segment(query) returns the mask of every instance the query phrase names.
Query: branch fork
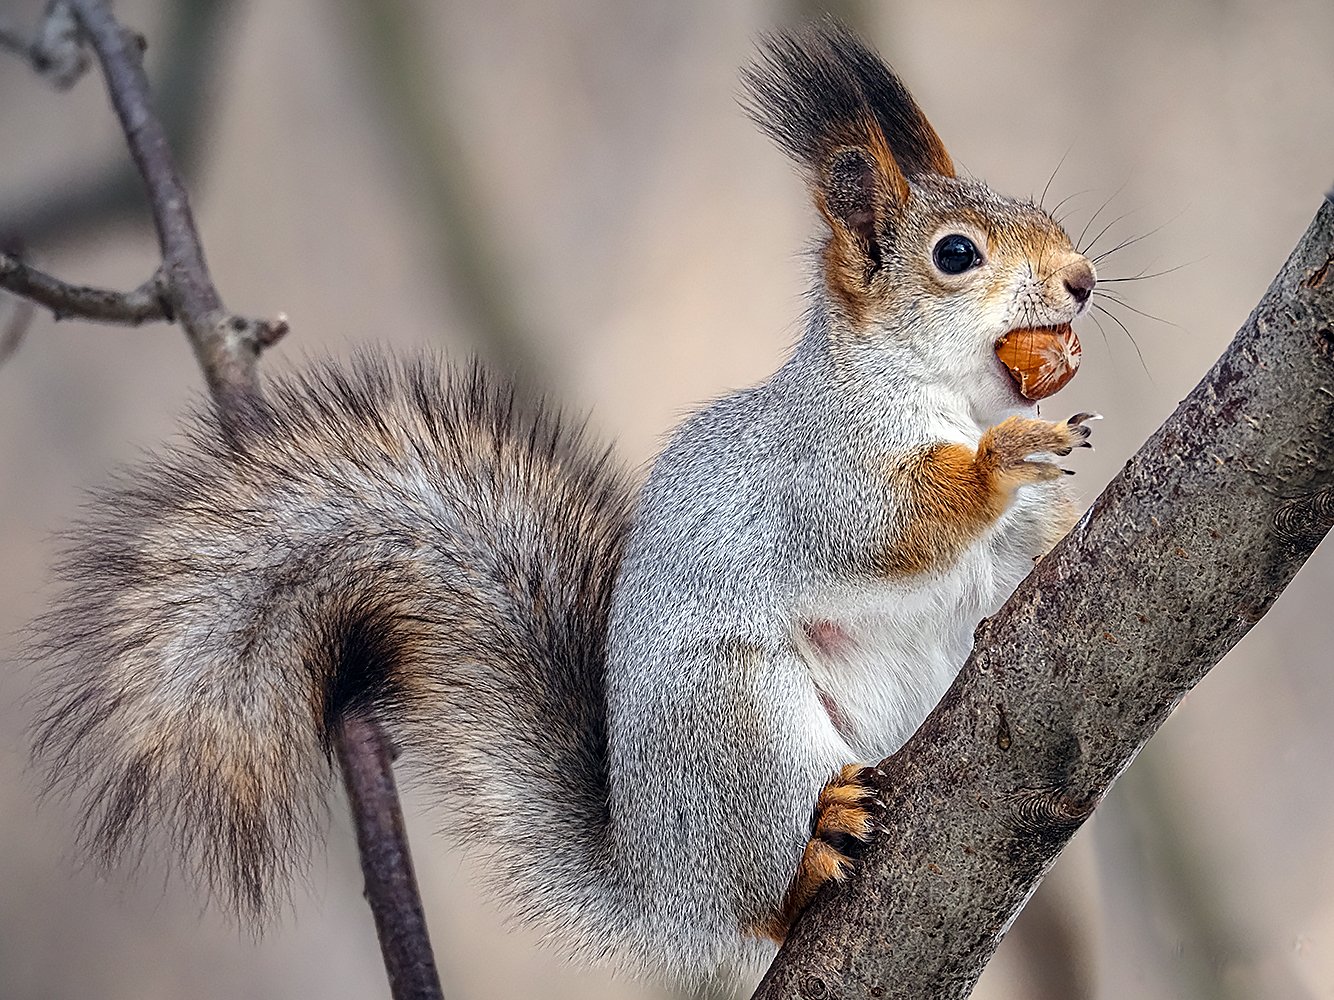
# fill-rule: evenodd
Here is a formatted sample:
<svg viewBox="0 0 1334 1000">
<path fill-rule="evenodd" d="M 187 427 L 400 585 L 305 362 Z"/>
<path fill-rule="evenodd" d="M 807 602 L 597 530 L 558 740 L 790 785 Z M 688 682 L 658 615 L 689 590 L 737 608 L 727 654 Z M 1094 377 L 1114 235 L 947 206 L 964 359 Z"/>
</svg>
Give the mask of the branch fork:
<svg viewBox="0 0 1334 1000">
<path fill-rule="evenodd" d="M 136 289 L 125 292 L 72 284 L 28 265 L 13 253 L 0 253 L 0 287 L 50 310 L 56 318 L 77 318 L 129 325 L 161 321 L 179 323 L 187 334 L 223 420 L 239 438 L 250 405 L 262 397 L 257 366 L 259 355 L 289 331 L 285 315 L 258 321 L 227 310 L 210 276 L 186 191 L 160 121 L 153 108 L 142 63 L 144 40 L 118 23 L 105 0 L 53 0 L 33 43 L 17 44 L 12 33 L 0 33 L 0 46 L 20 51 L 39 71 L 56 52 L 69 64 L 68 86 L 87 65 L 86 41 L 100 62 L 113 108 L 147 193 L 161 253 L 161 263 L 154 275 Z M 442 994 L 425 925 L 391 768 L 392 756 L 388 741 L 374 719 L 342 719 L 333 740 L 357 826 L 367 896 L 374 916 L 394 1000 L 439 1000 Z M 0 339 L 0 352 L 11 350 L 18 339 L 7 330 Z"/>
</svg>

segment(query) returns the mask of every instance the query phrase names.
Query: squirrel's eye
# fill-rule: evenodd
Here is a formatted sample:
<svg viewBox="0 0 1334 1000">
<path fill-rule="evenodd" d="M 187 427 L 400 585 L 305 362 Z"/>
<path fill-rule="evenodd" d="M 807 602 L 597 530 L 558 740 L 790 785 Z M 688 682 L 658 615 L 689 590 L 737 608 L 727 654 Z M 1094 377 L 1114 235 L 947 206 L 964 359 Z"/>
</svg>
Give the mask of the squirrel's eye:
<svg viewBox="0 0 1334 1000">
<path fill-rule="evenodd" d="M 982 263 L 981 255 L 972 241 L 965 236 L 953 234 L 944 237 L 935 245 L 933 256 L 936 267 L 945 274 L 955 275 L 960 274 Z"/>
</svg>

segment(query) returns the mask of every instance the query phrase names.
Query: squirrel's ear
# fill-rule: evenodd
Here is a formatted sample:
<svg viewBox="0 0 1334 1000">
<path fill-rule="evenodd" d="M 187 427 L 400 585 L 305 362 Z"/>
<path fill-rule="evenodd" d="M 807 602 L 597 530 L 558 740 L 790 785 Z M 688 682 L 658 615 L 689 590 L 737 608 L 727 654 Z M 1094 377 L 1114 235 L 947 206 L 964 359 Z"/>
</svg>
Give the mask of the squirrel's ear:
<svg viewBox="0 0 1334 1000">
<path fill-rule="evenodd" d="M 823 249 L 823 273 L 827 289 L 842 306 L 847 317 L 859 326 L 869 317 L 871 280 L 880 269 L 883 261 L 881 239 L 893 226 L 892 217 L 908 195 L 907 181 L 882 143 L 865 142 L 834 149 L 813 177 L 815 203 L 830 226 L 830 237 Z"/>
<path fill-rule="evenodd" d="M 891 233 L 895 216 L 910 197 L 909 176 L 926 173 L 953 175 L 955 170 L 944 146 L 901 82 L 873 51 L 837 23 L 826 20 L 796 31 L 776 34 L 763 41 L 760 59 L 743 74 L 749 94 L 747 109 L 758 125 L 804 168 L 811 182 L 816 204 L 830 226 L 831 238 L 824 251 L 826 284 L 854 317 L 863 314 L 869 281 L 882 264 L 882 239 Z"/>
<path fill-rule="evenodd" d="M 848 142 L 829 151 L 812 173 L 815 203 L 828 223 L 840 254 L 851 264 L 860 256 L 863 271 L 868 274 L 878 268 L 880 261 L 879 235 L 884 232 L 889 216 L 909 197 L 908 185 L 875 122 L 866 120 L 860 129 L 846 137 Z"/>
<path fill-rule="evenodd" d="M 955 177 L 955 167 L 942 141 L 903 83 L 877 54 L 844 28 L 832 23 L 826 28 L 830 35 L 830 44 L 836 47 L 840 58 L 855 77 L 900 169 L 907 176 L 930 173 L 951 177 Z"/>
<path fill-rule="evenodd" d="M 743 74 L 749 97 L 746 108 L 758 125 L 819 180 L 846 148 L 861 149 L 876 166 L 887 193 L 906 198 L 906 177 L 926 173 L 954 176 L 956 170 L 944 145 L 903 84 L 878 55 L 838 22 L 826 19 L 803 29 L 771 35 L 762 42 L 760 59 Z"/>
</svg>

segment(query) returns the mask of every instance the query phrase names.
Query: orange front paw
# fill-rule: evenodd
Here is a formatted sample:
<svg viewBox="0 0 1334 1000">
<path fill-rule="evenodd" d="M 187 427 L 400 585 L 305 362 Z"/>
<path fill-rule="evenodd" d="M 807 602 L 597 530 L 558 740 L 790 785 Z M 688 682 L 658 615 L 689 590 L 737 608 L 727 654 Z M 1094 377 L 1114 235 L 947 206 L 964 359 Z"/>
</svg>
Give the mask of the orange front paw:
<svg viewBox="0 0 1334 1000">
<path fill-rule="evenodd" d="M 976 462 L 979 469 L 987 474 L 998 478 L 1011 487 L 1054 479 L 1072 473 L 1049 461 L 1031 459 L 1034 455 L 1048 453 L 1060 456 L 1068 455 L 1076 447 L 1092 447 L 1088 440 L 1091 429 L 1086 422 L 1099 417 L 1095 414 L 1079 413 L 1062 422 L 1014 416 L 987 430 L 978 445 Z"/>
</svg>

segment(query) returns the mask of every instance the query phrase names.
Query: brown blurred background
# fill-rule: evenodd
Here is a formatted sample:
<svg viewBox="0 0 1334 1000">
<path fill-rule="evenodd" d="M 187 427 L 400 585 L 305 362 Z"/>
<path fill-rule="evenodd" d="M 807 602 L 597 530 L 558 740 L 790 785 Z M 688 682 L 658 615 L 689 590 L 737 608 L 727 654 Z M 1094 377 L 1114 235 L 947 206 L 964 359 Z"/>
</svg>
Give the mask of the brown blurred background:
<svg viewBox="0 0 1334 1000">
<path fill-rule="evenodd" d="M 961 165 L 1010 194 L 1037 194 L 1064 156 L 1045 201 L 1064 204 L 1073 235 L 1107 202 L 1085 239 L 1121 216 L 1094 249 L 1146 235 L 1099 265 L 1104 278 L 1181 267 L 1160 278 L 1112 285 L 1130 304 L 1083 326 L 1085 369 L 1054 405 L 1107 414 L 1077 479 L 1089 499 L 1202 375 L 1261 294 L 1334 178 L 1334 6 L 1326 0 L 1220 0 L 992 3 L 651 0 L 368 0 L 257 2 L 122 0 L 118 12 L 150 37 L 149 66 L 185 161 L 214 275 L 233 309 L 290 315 L 294 333 L 265 359 L 269 371 L 372 343 L 478 353 L 593 416 L 630 463 L 643 464 L 679 415 L 697 401 L 766 376 L 797 334 L 813 219 L 796 175 L 737 109 L 737 73 L 760 30 L 832 8 L 870 36 L 904 75 Z M 1334 670 L 1334 550 L 1324 547 L 1252 635 L 1193 693 L 1080 834 L 992 963 L 976 995 L 988 999 L 1334 998 Z M 38 810 L 22 734 L 31 669 L 15 661 L 16 632 L 42 605 L 56 532 L 110 468 L 165 439 L 200 380 L 181 333 L 163 326 L 127 331 L 37 319 L 0 374 L 0 998 L 387 997 L 342 801 L 331 803 L 331 838 L 282 924 L 257 945 L 207 912 L 151 856 L 137 873 L 84 870 L 73 853 L 70 811 L 56 802 Z M 17 59 L 0 59 L 0 237 L 22 237 L 34 261 L 70 279 L 131 288 L 152 271 L 156 252 L 97 76 L 64 95 L 47 90 Z M 655 996 L 654 990 L 569 967 L 513 929 L 470 886 L 468 862 L 432 833 L 434 805 L 409 796 L 410 827 L 447 995 L 456 998 Z M 37 21 L 41 0 L 0 0 L 0 18 L 25 29 Z"/>
</svg>

